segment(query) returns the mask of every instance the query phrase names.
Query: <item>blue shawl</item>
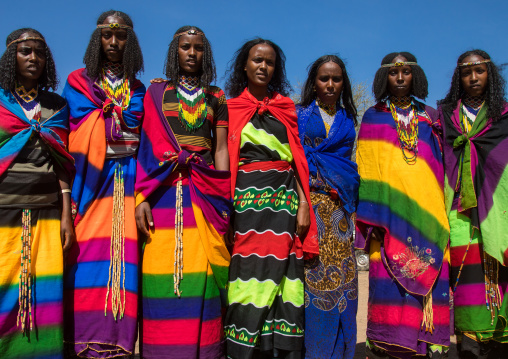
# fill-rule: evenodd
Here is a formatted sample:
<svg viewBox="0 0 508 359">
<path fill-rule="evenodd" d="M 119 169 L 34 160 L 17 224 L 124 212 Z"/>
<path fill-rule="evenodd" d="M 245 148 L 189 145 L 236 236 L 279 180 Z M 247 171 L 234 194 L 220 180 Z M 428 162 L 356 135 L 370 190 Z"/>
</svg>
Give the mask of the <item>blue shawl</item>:
<svg viewBox="0 0 508 359">
<path fill-rule="evenodd" d="M 356 210 L 358 196 L 359 178 L 357 164 L 351 160 L 355 138 L 354 119 L 343 107 L 338 107 L 334 120 L 327 137 L 325 127 L 317 104 L 314 100 L 308 107 L 297 107 L 299 136 L 305 152 L 309 167 L 311 188 L 320 192 L 326 193 L 326 189 L 331 189 L 336 191 L 346 212 L 352 215 Z M 316 183 L 313 179 L 324 182 L 322 188 L 316 188 Z"/>
</svg>

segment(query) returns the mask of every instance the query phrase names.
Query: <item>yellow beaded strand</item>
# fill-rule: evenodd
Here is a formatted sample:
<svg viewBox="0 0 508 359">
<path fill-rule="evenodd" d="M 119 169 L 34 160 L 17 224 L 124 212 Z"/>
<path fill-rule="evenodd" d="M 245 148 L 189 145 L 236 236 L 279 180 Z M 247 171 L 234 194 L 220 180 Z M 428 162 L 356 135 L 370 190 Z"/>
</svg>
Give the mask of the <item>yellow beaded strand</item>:
<svg viewBox="0 0 508 359">
<path fill-rule="evenodd" d="M 30 332 L 33 328 L 32 305 L 32 285 L 31 262 L 31 209 L 22 209 L 22 224 L 21 247 L 21 257 L 19 283 L 19 307 L 16 325 L 21 326 L 21 331 L 23 332 L 27 329 L 26 326 L 28 319 L 30 324 Z"/>
<path fill-rule="evenodd" d="M 175 247 L 174 254 L 175 258 L 174 263 L 174 293 L 180 297 L 182 292 L 180 289 L 180 283 L 183 278 L 183 194 L 182 175 L 179 171 L 179 177 L 177 182 L 176 199 L 175 227 Z"/>
<path fill-rule="evenodd" d="M 111 303 L 112 311 L 115 321 L 119 313 L 119 319 L 122 319 L 124 315 L 126 294 L 125 287 L 125 223 L 124 219 L 125 195 L 123 170 L 120 164 L 115 168 L 114 181 L 113 204 L 112 233 L 110 251 L 110 257 L 109 276 L 107 286 L 107 291 L 105 303 L 105 317 L 107 314 L 107 309 L 109 293 L 111 288 Z"/>
</svg>

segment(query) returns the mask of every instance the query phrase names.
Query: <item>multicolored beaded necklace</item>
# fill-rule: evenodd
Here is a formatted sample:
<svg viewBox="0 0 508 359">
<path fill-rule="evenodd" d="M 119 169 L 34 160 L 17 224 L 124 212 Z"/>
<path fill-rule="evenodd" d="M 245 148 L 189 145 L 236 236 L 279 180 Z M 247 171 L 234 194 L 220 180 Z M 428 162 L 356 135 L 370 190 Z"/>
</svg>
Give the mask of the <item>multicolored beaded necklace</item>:
<svg viewBox="0 0 508 359">
<path fill-rule="evenodd" d="M 203 87 L 199 86 L 199 77 L 190 77 L 181 75 L 179 81 L 177 88 L 177 96 L 179 104 L 179 121 L 186 130 L 190 132 L 194 132 L 202 126 L 207 116 L 207 108 L 205 98 L 205 93 Z"/>
<path fill-rule="evenodd" d="M 317 101 L 318 106 L 329 115 L 334 117 L 337 111 L 336 108 L 336 104 L 328 105 L 324 103 L 318 98 Z"/>
<path fill-rule="evenodd" d="M 389 106 L 396 125 L 400 148 L 401 148 L 403 157 L 406 163 L 413 166 L 417 161 L 418 147 L 418 117 L 416 107 L 411 98 L 407 97 L 398 98 L 392 97 L 389 102 Z M 409 155 L 405 151 L 410 151 L 414 153 Z M 405 106 L 405 108 L 396 105 Z"/>
<path fill-rule="evenodd" d="M 15 90 L 13 93 L 13 95 L 17 101 L 24 111 L 28 119 L 33 119 L 39 121 L 41 117 L 41 111 L 39 97 L 38 86 L 27 92 L 23 85 L 16 83 Z"/>
<path fill-rule="evenodd" d="M 130 83 L 129 79 L 124 78 L 124 74 L 123 65 L 119 63 L 105 62 L 102 69 L 100 86 L 104 90 L 106 94 L 115 104 L 123 109 L 127 109 L 130 103 L 131 96 L 130 89 Z"/>
</svg>

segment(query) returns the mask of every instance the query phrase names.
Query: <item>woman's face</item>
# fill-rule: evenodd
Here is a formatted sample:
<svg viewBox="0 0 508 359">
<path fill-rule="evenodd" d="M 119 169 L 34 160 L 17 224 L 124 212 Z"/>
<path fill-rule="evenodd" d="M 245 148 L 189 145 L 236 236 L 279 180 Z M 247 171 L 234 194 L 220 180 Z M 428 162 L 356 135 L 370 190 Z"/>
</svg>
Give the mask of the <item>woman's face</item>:
<svg viewBox="0 0 508 359">
<path fill-rule="evenodd" d="M 407 65 L 402 66 L 392 67 L 389 68 L 387 84 L 388 90 L 391 95 L 397 97 L 409 96 L 411 94 L 412 86 L 412 81 L 413 79 L 411 66 Z M 406 62 L 408 60 L 403 56 L 399 55 L 392 60 L 392 63 L 402 62 Z"/>
<path fill-rule="evenodd" d="M 460 68 L 460 77 L 462 86 L 465 92 L 469 95 L 474 97 L 483 95 L 486 89 L 488 81 L 488 71 L 487 64 L 484 63 L 471 66 L 467 66 Z M 470 55 L 463 59 L 462 63 L 468 63 L 473 62 L 484 61 L 485 59 L 478 55 Z"/>
<path fill-rule="evenodd" d="M 246 74 L 248 79 L 248 87 L 256 87 L 267 88 L 274 74 L 276 61 L 276 54 L 273 48 L 267 44 L 259 44 L 254 46 L 250 49 L 247 61 L 245 67 Z"/>
<path fill-rule="evenodd" d="M 184 34 L 179 38 L 178 53 L 178 58 L 180 70 L 184 73 L 190 74 L 194 74 L 200 71 L 202 67 L 203 56 L 204 52 L 204 46 L 203 39 L 201 35 L 194 35 Z"/>
<path fill-rule="evenodd" d="M 16 55 L 16 74 L 18 81 L 22 83 L 26 87 L 32 88 L 36 85 L 46 66 L 46 52 L 45 45 L 42 41 L 32 40 L 24 41 L 17 44 Z M 20 39 L 28 37 L 39 37 L 35 34 L 29 33 L 24 33 L 18 38 Z"/>
<path fill-rule="evenodd" d="M 329 105 L 336 104 L 339 99 L 343 89 L 343 75 L 341 67 L 337 63 L 330 61 L 321 65 L 318 69 L 314 85 L 317 97 L 323 103 Z"/>
<path fill-rule="evenodd" d="M 122 61 L 124 52 L 127 42 L 127 30 L 119 28 L 108 28 L 110 27 L 101 29 L 101 37 L 102 49 L 108 60 L 109 61 L 117 63 Z M 103 24 L 112 24 L 116 23 L 126 25 L 125 21 L 121 17 L 113 16 L 109 16 L 104 20 Z"/>
</svg>

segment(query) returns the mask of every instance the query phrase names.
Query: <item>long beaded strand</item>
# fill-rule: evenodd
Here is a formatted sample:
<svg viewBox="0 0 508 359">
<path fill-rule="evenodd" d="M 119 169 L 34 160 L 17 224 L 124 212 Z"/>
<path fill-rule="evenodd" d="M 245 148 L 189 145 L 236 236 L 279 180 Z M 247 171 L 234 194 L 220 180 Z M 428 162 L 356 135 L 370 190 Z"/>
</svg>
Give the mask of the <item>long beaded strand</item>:
<svg viewBox="0 0 508 359">
<path fill-rule="evenodd" d="M 22 209 L 22 224 L 21 247 L 21 258 L 19 284 L 19 308 L 16 324 L 21 326 L 21 331 L 24 332 L 26 328 L 26 323 L 29 319 L 30 327 L 30 332 L 33 328 L 32 305 L 32 286 L 31 263 L 31 209 Z"/>
<path fill-rule="evenodd" d="M 499 262 L 495 259 L 490 256 L 485 250 L 482 251 L 484 266 L 485 294 L 486 302 L 486 308 L 490 311 L 491 315 L 491 325 L 493 325 L 496 314 L 496 310 L 499 310 L 501 303 L 501 298 L 498 283 Z"/>
<path fill-rule="evenodd" d="M 175 227 L 175 247 L 174 254 L 175 258 L 174 263 L 174 293 L 180 297 L 182 292 L 180 289 L 180 283 L 183 278 L 183 196 L 182 175 L 179 171 L 179 177 L 177 182 L 176 199 Z"/>
<path fill-rule="evenodd" d="M 460 266 L 456 281 L 455 280 L 455 284 L 453 288 L 453 293 L 456 290 L 459 280 L 461 274 L 465 261 L 467 255 L 472 241 L 474 236 L 475 231 L 475 227 L 473 227 L 472 233 L 468 244 L 462 260 L 461 266 Z"/>
<path fill-rule="evenodd" d="M 428 330 L 432 335 L 433 331 L 434 327 L 435 329 L 433 322 L 433 310 L 432 291 L 425 296 L 423 298 L 423 318 L 421 326 L 422 329 L 425 324 L 425 329 L 426 333 Z"/>
<path fill-rule="evenodd" d="M 120 164 L 116 165 L 114 177 L 113 207 L 112 234 L 110 252 L 110 257 L 109 276 L 107 286 L 107 291 L 105 303 L 105 317 L 107 314 L 108 299 L 111 285 L 111 299 L 112 311 L 115 321 L 119 312 L 119 319 L 123 318 L 125 307 L 125 299 L 126 295 L 125 290 L 125 226 L 124 215 L 125 195 L 123 170 Z"/>
</svg>

